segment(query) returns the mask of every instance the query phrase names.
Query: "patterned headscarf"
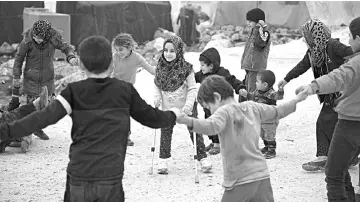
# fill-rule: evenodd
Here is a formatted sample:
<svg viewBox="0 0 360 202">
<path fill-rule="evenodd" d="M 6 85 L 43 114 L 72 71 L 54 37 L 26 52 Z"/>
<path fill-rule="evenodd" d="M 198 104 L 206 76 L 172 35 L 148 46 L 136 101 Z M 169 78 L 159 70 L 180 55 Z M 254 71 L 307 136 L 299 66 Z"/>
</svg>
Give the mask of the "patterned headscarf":
<svg viewBox="0 0 360 202">
<path fill-rule="evenodd" d="M 323 64 L 325 60 L 325 56 L 326 46 L 328 42 L 331 37 L 331 32 L 329 28 L 322 22 L 320 20 L 314 19 L 306 22 L 301 28 L 302 31 L 304 35 L 304 37 L 307 43 L 310 47 L 310 53 L 312 61 L 312 65 L 314 65 L 314 67 L 321 67 Z"/>
<path fill-rule="evenodd" d="M 49 21 L 43 20 L 37 20 L 33 25 L 32 31 L 33 35 L 35 35 L 40 38 L 46 41 L 50 40 L 51 36 L 51 31 L 50 33 L 51 27 L 51 23 Z"/>
<path fill-rule="evenodd" d="M 193 70 L 193 65 L 184 60 L 184 52 L 183 48 L 184 44 L 181 38 L 177 36 L 171 36 L 164 41 L 163 48 L 165 47 L 166 43 L 173 43 L 176 54 L 176 58 L 173 61 L 169 62 L 165 60 L 163 53 L 162 53 L 160 58 L 159 58 L 156 70 L 155 77 L 155 85 L 163 91 L 168 91 L 173 92 L 183 85 L 186 79 L 190 74 Z"/>
</svg>

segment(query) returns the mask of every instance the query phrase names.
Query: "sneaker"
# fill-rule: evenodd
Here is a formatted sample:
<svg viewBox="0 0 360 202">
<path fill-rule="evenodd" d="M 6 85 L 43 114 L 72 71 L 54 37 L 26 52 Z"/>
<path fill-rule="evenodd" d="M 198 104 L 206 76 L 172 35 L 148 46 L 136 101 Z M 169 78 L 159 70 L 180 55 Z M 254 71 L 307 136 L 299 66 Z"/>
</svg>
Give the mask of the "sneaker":
<svg viewBox="0 0 360 202">
<path fill-rule="evenodd" d="M 1 153 L 5 152 L 5 148 L 8 146 L 10 146 L 8 145 L 12 142 L 8 140 L 6 141 L 1 141 L 0 139 L 0 153 Z"/>
<path fill-rule="evenodd" d="M 212 162 L 207 159 L 209 158 L 204 158 L 200 160 L 201 168 L 202 172 L 205 173 L 209 173 L 211 171 L 212 167 Z"/>
<path fill-rule="evenodd" d="M 158 170 L 158 174 L 168 174 L 168 170 L 167 159 L 159 159 Z"/>
<path fill-rule="evenodd" d="M 220 153 L 220 147 L 213 147 L 209 150 L 209 154 L 211 155 L 215 155 Z"/>
<path fill-rule="evenodd" d="M 127 146 L 134 146 L 134 142 L 129 138 L 128 137 Z"/>
<path fill-rule="evenodd" d="M 42 140 L 49 140 L 49 137 L 41 130 L 34 133 L 34 135 L 38 137 Z"/>
<path fill-rule="evenodd" d="M 265 159 L 271 159 L 275 157 L 276 157 L 276 151 L 274 150 L 268 150 L 267 153 L 266 151 L 264 155 Z"/>
<path fill-rule="evenodd" d="M 213 143 L 209 144 L 209 145 L 205 147 L 205 151 L 207 152 L 212 148 L 214 147 L 214 144 Z"/>
<path fill-rule="evenodd" d="M 307 171 L 312 172 L 323 170 L 324 170 L 327 160 L 323 160 L 321 161 L 311 161 L 302 165 L 302 168 Z"/>
<path fill-rule="evenodd" d="M 29 151 L 29 147 L 31 143 L 32 139 L 31 141 L 31 135 L 29 136 L 23 137 L 21 143 L 21 150 L 24 154 L 25 153 Z"/>
<path fill-rule="evenodd" d="M 267 152 L 268 152 L 268 147 L 266 146 L 261 149 L 261 153 L 264 154 Z"/>
</svg>

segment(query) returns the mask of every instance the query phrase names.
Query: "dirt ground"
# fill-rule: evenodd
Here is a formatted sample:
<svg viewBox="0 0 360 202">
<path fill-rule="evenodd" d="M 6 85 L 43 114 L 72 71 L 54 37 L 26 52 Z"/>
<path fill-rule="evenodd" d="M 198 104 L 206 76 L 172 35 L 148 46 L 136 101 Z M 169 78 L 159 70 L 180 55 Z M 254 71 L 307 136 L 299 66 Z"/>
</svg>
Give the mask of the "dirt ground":
<svg viewBox="0 0 360 202">
<path fill-rule="evenodd" d="M 194 164 L 192 158 L 193 150 L 189 136 L 184 126 L 177 125 L 174 130 L 172 149 L 172 159 L 169 164 L 169 175 L 159 175 L 155 172 L 152 176 L 148 174 L 151 164 L 151 154 L 150 149 L 152 142 L 154 131 L 133 121 L 132 126 L 132 138 L 135 143 L 135 147 L 128 147 L 125 165 L 124 184 L 126 201 L 133 202 L 154 202 L 163 201 L 170 202 L 174 201 L 179 202 L 201 202 L 220 201 L 223 191 L 221 186 L 222 174 L 221 155 L 209 156 L 213 162 L 213 171 L 209 174 L 200 173 L 200 184 L 194 184 Z M 5 153 L 0 155 L 0 201 L 18 202 L 27 201 L 41 202 L 50 201 L 61 201 L 65 188 L 65 180 L 70 140 L 70 130 L 72 123 L 70 117 L 65 117 L 56 124 L 46 128 L 45 132 L 49 134 L 51 140 L 43 141 L 34 136 L 30 152 L 26 154 L 20 153 L 20 148 L 7 148 Z M 311 96 L 305 101 L 299 104 L 296 112 L 281 120 L 277 133 L 278 150 L 276 159 L 267 160 L 270 172 L 275 201 L 280 202 L 327 202 L 324 172 L 308 173 L 301 168 L 302 164 L 315 158 L 316 147 L 315 134 L 315 122 L 320 109 L 319 103 L 316 96 Z M 268 67 L 275 72 L 278 81 L 299 61 L 300 57 L 287 59 L 279 59 L 274 57 L 269 59 Z M 146 72 L 140 72 L 137 78 L 138 82 L 135 84 L 140 94 L 148 103 L 152 103 L 151 91 L 149 85 L 154 79 Z M 284 101 L 291 99 L 297 86 L 311 81 L 313 77 L 311 71 L 290 82 L 285 88 L 285 96 Z M 358 166 L 349 169 L 355 186 L 358 182 Z M 239 64 L 239 58 L 235 61 L 231 58 L 239 56 L 231 54 L 221 59 L 226 64 L 234 63 Z M 160 130 L 157 130 L 157 136 L 155 166 L 158 158 Z M 244 76 L 240 69 L 229 70 L 241 80 Z M 200 117 L 203 117 L 203 110 L 199 107 Z M 204 136 L 205 142 L 209 143 L 208 137 Z M 199 56 L 194 57 L 196 61 Z"/>
</svg>

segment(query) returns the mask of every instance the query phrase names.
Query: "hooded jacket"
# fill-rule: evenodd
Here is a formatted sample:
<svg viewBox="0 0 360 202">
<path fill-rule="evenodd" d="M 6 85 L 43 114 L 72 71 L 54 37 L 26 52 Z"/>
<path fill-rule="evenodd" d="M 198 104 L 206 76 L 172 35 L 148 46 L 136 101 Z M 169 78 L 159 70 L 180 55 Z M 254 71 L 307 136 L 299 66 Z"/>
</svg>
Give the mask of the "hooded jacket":
<svg viewBox="0 0 360 202">
<path fill-rule="evenodd" d="M 213 68 L 211 73 L 204 74 L 201 70 L 195 73 L 195 77 L 196 83 L 200 83 L 207 77 L 211 75 L 216 75 L 223 76 L 226 80 L 233 88 L 238 95 L 240 89 L 244 89 L 246 88 L 244 84 L 233 75 L 231 75 L 229 71 L 220 65 L 221 64 L 221 60 L 219 52 L 214 48 L 210 48 L 206 50 L 200 54 L 209 60 L 210 60 L 213 65 Z"/>
</svg>

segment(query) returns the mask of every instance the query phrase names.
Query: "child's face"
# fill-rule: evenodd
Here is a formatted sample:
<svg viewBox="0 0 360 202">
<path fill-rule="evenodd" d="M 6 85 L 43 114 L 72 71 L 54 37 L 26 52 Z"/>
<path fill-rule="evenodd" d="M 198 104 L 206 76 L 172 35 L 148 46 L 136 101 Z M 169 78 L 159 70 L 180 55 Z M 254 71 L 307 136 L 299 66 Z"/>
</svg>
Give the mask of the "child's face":
<svg viewBox="0 0 360 202">
<path fill-rule="evenodd" d="M 34 41 L 39 44 L 43 42 L 43 41 L 44 40 L 39 37 L 35 35 L 34 34 L 33 39 Z"/>
<path fill-rule="evenodd" d="M 122 47 L 115 46 L 115 49 L 118 56 L 122 59 L 126 58 L 125 57 L 129 56 L 130 52 L 131 54 L 131 49 L 130 49 L 126 47 L 120 46 Z"/>
<path fill-rule="evenodd" d="M 248 20 L 247 21 L 247 27 L 250 29 L 254 28 L 256 26 L 256 22 Z"/>
<path fill-rule="evenodd" d="M 165 44 L 163 52 L 164 57 L 168 63 L 169 62 L 170 62 L 176 59 L 176 52 L 173 44 L 169 42 Z"/>
<path fill-rule="evenodd" d="M 354 53 L 357 52 L 359 52 L 360 50 L 360 37 L 357 35 L 354 40 L 353 38 L 353 34 L 352 36 L 351 32 L 349 32 L 349 43 Z"/>
<path fill-rule="evenodd" d="M 211 114 L 213 114 L 218 108 L 222 106 L 221 103 L 221 96 L 217 93 L 215 91 L 214 96 L 215 99 L 214 103 L 210 103 L 202 102 L 201 105 L 202 107 L 207 109 L 210 110 Z"/>
<path fill-rule="evenodd" d="M 259 90 L 263 91 L 267 90 L 268 86 L 268 85 L 267 83 L 262 81 L 260 76 L 257 76 L 256 79 L 256 88 Z"/>
<path fill-rule="evenodd" d="M 202 61 L 200 61 L 201 66 L 200 67 L 203 74 L 211 73 L 213 68 L 213 66 L 211 63 L 209 66 L 205 63 Z"/>
</svg>

